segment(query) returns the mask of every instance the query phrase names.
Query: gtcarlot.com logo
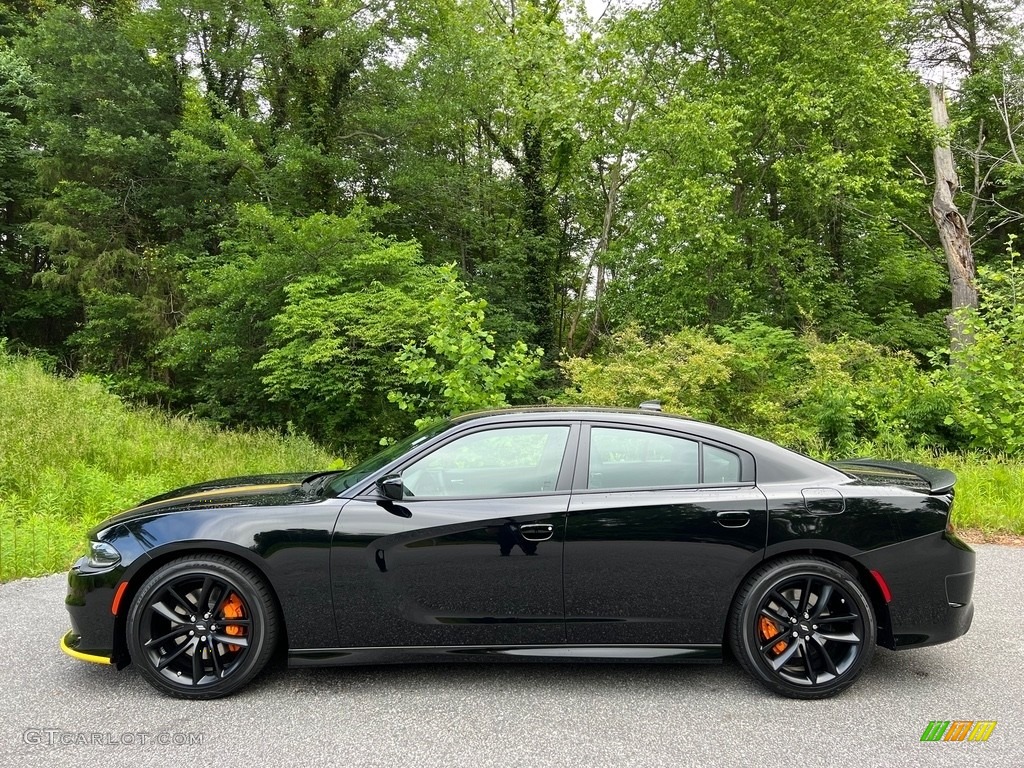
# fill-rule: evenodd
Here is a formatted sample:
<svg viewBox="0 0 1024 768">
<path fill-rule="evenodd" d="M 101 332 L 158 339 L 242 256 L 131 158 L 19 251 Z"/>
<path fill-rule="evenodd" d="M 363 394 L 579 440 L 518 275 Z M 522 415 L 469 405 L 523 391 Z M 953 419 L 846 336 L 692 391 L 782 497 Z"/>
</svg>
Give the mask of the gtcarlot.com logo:
<svg viewBox="0 0 1024 768">
<path fill-rule="evenodd" d="M 204 734 L 189 732 L 148 732 L 126 731 L 122 732 L 100 731 L 80 732 L 49 728 L 32 728 L 24 731 L 22 735 L 24 743 L 32 745 L 61 746 L 195 746 L 203 744 Z"/>
<path fill-rule="evenodd" d="M 930 721 L 921 736 L 920 741 L 925 742 L 933 742 L 942 741 L 946 742 L 979 741 L 987 741 L 997 725 L 997 721 Z"/>
</svg>

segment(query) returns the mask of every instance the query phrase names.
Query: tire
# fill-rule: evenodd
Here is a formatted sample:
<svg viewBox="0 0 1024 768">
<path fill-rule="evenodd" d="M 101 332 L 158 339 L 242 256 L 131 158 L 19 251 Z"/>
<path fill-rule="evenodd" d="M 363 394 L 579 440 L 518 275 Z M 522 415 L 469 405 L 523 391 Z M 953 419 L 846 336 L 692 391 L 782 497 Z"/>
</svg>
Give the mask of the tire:
<svg viewBox="0 0 1024 768">
<path fill-rule="evenodd" d="M 211 554 L 186 556 L 163 565 L 145 581 L 133 600 L 127 619 L 127 639 L 132 659 L 148 682 L 157 689 L 172 696 L 191 699 L 213 699 L 228 695 L 243 687 L 265 667 L 275 648 L 279 622 L 276 604 L 268 586 L 255 570 L 229 557 Z"/>
<path fill-rule="evenodd" d="M 876 642 L 877 626 L 870 599 L 855 577 L 834 563 L 813 557 L 788 557 L 769 563 L 752 573 L 736 595 L 728 624 L 731 649 L 742 667 L 756 680 L 775 693 L 796 699 L 820 699 L 835 695 L 851 685 L 871 660 Z"/>
</svg>

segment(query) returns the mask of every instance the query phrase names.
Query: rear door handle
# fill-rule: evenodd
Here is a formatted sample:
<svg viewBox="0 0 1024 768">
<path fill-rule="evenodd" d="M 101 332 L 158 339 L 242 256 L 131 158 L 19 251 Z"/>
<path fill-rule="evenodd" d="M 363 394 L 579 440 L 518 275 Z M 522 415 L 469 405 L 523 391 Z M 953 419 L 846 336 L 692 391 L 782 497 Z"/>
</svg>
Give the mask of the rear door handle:
<svg viewBox="0 0 1024 768">
<path fill-rule="evenodd" d="M 731 528 L 741 528 L 747 525 L 750 520 L 750 514 L 746 511 L 723 511 L 716 514 L 717 520 L 722 527 Z"/>
<path fill-rule="evenodd" d="M 554 527 L 552 524 L 540 523 L 534 524 L 527 524 L 519 526 L 519 532 L 525 540 L 536 542 L 546 541 L 552 538 L 554 533 Z"/>
</svg>

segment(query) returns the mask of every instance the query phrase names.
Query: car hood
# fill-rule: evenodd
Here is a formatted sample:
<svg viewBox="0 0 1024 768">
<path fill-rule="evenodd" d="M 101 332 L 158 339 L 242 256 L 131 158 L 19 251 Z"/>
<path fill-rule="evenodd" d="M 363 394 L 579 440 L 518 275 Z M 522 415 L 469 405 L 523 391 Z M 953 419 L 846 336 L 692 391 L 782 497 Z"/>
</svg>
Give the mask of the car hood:
<svg viewBox="0 0 1024 768">
<path fill-rule="evenodd" d="M 176 489 L 144 500 L 132 508 L 104 521 L 95 530 L 101 530 L 136 518 L 149 516 L 153 514 L 207 508 L 284 506 L 311 502 L 317 499 L 313 487 L 303 489 L 303 480 L 316 475 L 308 473 L 299 473 L 243 476 L 209 481 Z"/>
</svg>

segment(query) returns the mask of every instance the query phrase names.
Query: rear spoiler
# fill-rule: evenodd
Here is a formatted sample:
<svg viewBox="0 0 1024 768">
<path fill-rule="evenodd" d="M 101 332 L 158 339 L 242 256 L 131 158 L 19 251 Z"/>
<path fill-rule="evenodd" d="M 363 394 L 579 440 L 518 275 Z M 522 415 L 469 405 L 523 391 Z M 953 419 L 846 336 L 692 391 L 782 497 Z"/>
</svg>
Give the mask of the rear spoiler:
<svg viewBox="0 0 1024 768">
<path fill-rule="evenodd" d="M 875 482 L 879 484 L 905 485 L 916 490 L 925 490 L 932 495 L 938 495 L 950 493 L 956 481 L 956 475 L 950 471 L 907 462 L 866 459 L 855 459 L 846 461 L 832 462 L 831 465 L 843 472 L 854 475 L 866 482 Z"/>
</svg>

